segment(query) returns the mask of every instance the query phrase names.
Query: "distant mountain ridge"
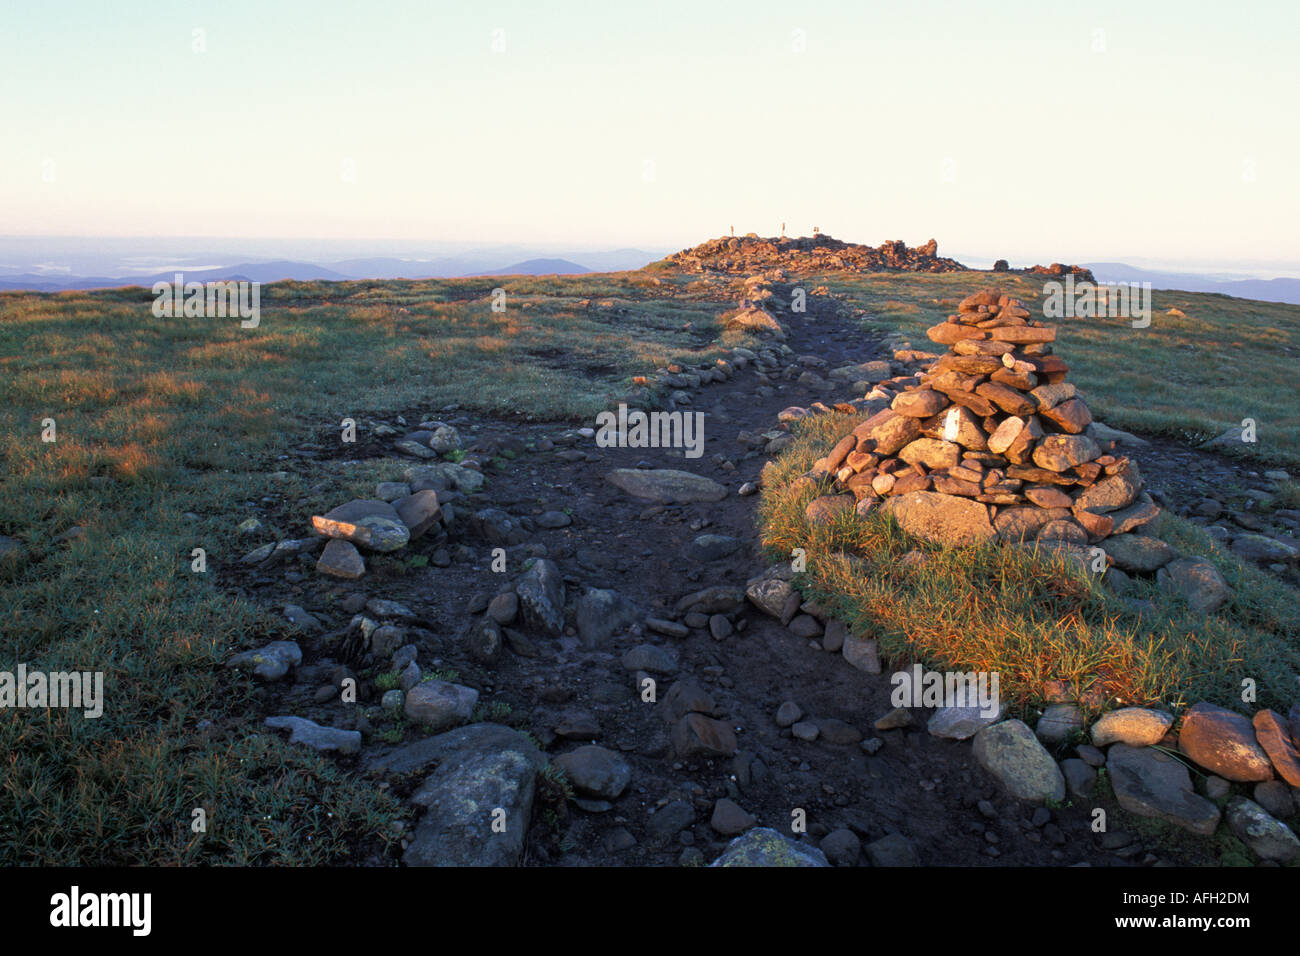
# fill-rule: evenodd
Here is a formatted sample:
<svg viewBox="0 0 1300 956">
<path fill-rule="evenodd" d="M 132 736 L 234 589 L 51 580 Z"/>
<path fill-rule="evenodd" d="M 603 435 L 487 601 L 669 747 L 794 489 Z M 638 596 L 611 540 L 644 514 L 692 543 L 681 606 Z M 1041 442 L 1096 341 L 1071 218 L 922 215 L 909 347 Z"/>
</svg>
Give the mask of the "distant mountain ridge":
<svg viewBox="0 0 1300 956">
<path fill-rule="evenodd" d="M 533 250 L 522 247 L 496 246 L 429 258 L 375 256 L 317 262 L 285 258 L 242 262 L 229 266 L 188 269 L 180 266 L 164 271 L 126 275 L 82 275 L 36 269 L 49 268 L 44 260 L 31 258 L 0 268 L 0 290 L 50 292 L 133 286 L 151 287 L 155 282 L 173 282 L 178 271 L 189 281 L 245 280 L 266 283 L 284 280 L 333 281 L 448 278 L 517 275 L 573 275 L 634 270 L 659 260 L 662 256 L 633 247 L 537 257 L 523 257 L 509 265 L 499 265 L 512 251 L 516 256 Z M 1223 294 L 1239 298 L 1300 305 L 1300 278 L 1236 279 L 1221 275 L 1146 269 L 1119 262 L 1083 263 L 1100 282 L 1149 282 L 1156 289 Z M 900 243 L 889 243 L 875 250 L 822 237 L 802 241 L 811 251 L 833 258 L 853 258 L 858 252 L 896 267 L 905 263 L 893 259 L 917 259 L 904 267 L 927 269 L 960 267 L 955 261 L 934 259 L 935 251 L 930 245 L 912 251 Z M 744 260 L 745 240 L 732 249 L 728 240 L 717 240 L 669 257 L 677 260 L 708 249 L 707 261 L 718 257 Z M 774 245 L 771 266 L 788 247 L 799 248 L 796 241 L 759 240 L 757 246 Z M 221 261 L 196 254 L 190 261 Z"/>
<path fill-rule="evenodd" d="M 597 271 L 625 271 L 639 268 L 657 259 L 656 255 L 641 250 L 626 248 L 590 253 L 592 265 L 582 264 L 566 257 L 530 258 L 503 266 L 479 256 L 442 257 L 427 260 L 380 257 L 350 259 L 322 264 L 290 260 L 246 262 L 224 267 L 192 269 L 179 267 L 163 272 L 111 277 L 23 272 L 6 274 L 0 271 L 0 290 L 52 291 L 143 286 L 147 288 L 160 281 L 173 282 L 178 272 L 189 282 L 243 280 L 267 283 L 284 280 L 309 281 L 335 281 L 449 278 L 510 275 L 585 274 Z"/>
<path fill-rule="evenodd" d="M 1292 278 L 1256 279 L 1221 279 L 1195 274 L 1148 270 L 1117 262 L 1085 263 L 1100 283 L 1150 282 L 1153 289 L 1222 294 L 1240 298 L 1300 305 L 1300 279 Z"/>
<path fill-rule="evenodd" d="M 554 275 L 589 274 L 594 270 L 563 259 L 548 259 L 544 258 L 527 260 L 498 270 L 465 273 L 464 277 L 511 275 Z"/>
</svg>

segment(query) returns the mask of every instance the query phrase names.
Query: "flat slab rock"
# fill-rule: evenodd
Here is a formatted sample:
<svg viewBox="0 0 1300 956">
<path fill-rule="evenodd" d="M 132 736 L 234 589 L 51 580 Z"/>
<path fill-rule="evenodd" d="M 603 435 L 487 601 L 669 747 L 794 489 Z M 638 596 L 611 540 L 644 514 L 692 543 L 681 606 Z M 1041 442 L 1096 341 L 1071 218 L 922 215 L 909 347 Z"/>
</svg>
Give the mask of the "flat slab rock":
<svg viewBox="0 0 1300 956">
<path fill-rule="evenodd" d="M 1286 719 L 1272 710 L 1265 709 L 1256 713 L 1252 721 L 1258 742 L 1268 755 L 1278 773 L 1290 786 L 1300 789 L 1300 748 Z"/>
<path fill-rule="evenodd" d="M 321 726 L 304 718 L 286 715 L 266 718 L 266 726 L 276 729 L 286 729 L 291 731 L 290 742 L 302 744 L 320 752 L 335 752 L 347 755 L 359 752 L 361 745 L 361 732 Z"/>
<path fill-rule="evenodd" d="M 311 523 L 318 533 L 329 538 L 346 540 L 354 544 L 377 551 L 388 552 L 400 549 L 409 542 L 410 532 L 392 505 L 387 502 L 376 499 L 356 499 L 333 509 L 322 516 L 312 516 Z"/>
<path fill-rule="evenodd" d="M 616 469 L 607 476 L 608 481 L 630 496 L 642 500 L 660 504 L 707 502 L 719 501 L 727 497 L 727 489 L 716 481 L 690 472 L 672 469 Z"/>
<path fill-rule="evenodd" d="M 1215 804 L 1194 792 L 1189 772 L 1184 764 L 1161 751 L 1150 747 L 1136 747 L 1123 743 L 1114 743 L 1108 751 L 1107 768 L 1117 800 L 1124 809 L 1139 816 L 1159 818 L 1195 833 L 1208 836 L 1213 834 L 1220 820 L 1220 812 Z"/>
</svg>

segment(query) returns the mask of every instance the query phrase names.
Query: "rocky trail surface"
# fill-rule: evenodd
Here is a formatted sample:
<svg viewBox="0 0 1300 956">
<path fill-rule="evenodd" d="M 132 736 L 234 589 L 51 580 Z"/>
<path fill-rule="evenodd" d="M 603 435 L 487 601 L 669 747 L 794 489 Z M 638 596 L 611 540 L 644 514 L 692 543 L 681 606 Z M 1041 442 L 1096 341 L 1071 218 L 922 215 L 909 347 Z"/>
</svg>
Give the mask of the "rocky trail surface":
<svg viewBox="0 0 1300 956">
<path fill-rule="evenodd" d="M 753 482 L 785 439 L 774 431 L 783 408 L 862 398 L 853 384 L 906 374 L 883 335 L 859 330 L 830 298 L 812 296 L 806 313 L 779 312 L 789 352 L 764 352 L 700 383 L 697 370 L 681 371 L 681 410 L 704 412 L 704 454 L 688 459 L 681 449 L 603 448 L 568 426 L 497 420 L 451 408 L 436 413 L 469 454 L 491 464 L 481 493 L 466 494 L 475 481 L 441 480 L 438 497 L 449 533 L 418 539 L 391 554 L 366 554 L 366 574 L 352 581 L 320 574 L 300 505 L 287 501 L 254 502 L 260 525 L 302 529 L 303 545 L 222 568 L 225 582 L 251 600 L 281 608 L 294 629 L 291 645 L 238 662 L 256 668 L 264 716 L 412 805 L 400 856 L 407 864 L 693 865 L 714 863 L 740 833 L 752 834 L 742 849 L 763 859 L 825 858 L 836 865 L 1140 865 L 1212 862 L 1171 856 L 1128 833 L 1090 831 L 1092 800 L 1074 799 L 1055 809 L 1019 802 L 975 761 L 969 743 L 931 735 L 924 710 L 886 730 L 875 726 L 891 710 L 889 672 L 912 662 L 885 662 L 884 673 L 850 652 L 841 626 L 793 600 L 772 617 L 745 597 L 746 586 L 768 567 L 759 550 Z M 324 432 L 287 455 L 283 467 L 312 477 L 346 477 L 351 462 L 385 459 L 412 477 L 387 494 L 409 495 L 423 464 L 393 450 L 401 427 L 340 447 L 336 432 Z M 1193 452 L 1214 467 L 1199 485 L 1174 444 L 1163 443 L 1142 461 L 1153 484 L 1190 511 L 1239 464 Z M 547 759 L 565 770 L 574 798 L 565 800 L 554 775 L 540 772 Z M 425 408 L 401 415 L 399 427 L 429 417 Z M 493 548 L 504 548 L 505 570 L 493 570 Z M 357 703 L 343 701 L 349 678 L 356 681 Z M 829 375 L 843 366 L 861 366 L 856 375 Z M 791 298 L 779 286 L 768 308 Z M 699 476 L 693 483 L 663 469 Z"/>
</svg>

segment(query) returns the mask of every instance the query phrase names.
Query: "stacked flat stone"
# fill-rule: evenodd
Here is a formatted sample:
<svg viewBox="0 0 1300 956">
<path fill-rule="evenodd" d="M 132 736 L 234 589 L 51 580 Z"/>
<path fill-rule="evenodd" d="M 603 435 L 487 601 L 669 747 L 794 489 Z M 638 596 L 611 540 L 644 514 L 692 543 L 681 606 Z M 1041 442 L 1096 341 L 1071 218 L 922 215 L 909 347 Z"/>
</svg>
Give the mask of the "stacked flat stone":
<svg viewBox="0 0 1300 956">
<path fill-rule="evenodd" d="M 913 386 L 896 395 L 890 406 L 853 428 L 814 469 L 834 476 L 838 488 L 855 495 L 859 515 L 878 504 L 895 515 L 906 530 L 934 540 L 959 545 L 995 539 L 1017 543 L 1038 539 L 1082 548 L 1148 523 L 1159 513 L 1133 460 L 1110 453 L 1114 445 L 1089 435 L 1093 416 L 1067 377 L 1068 366 L 1051 352 L 1056 330 L 1033 319 L 1021 300 L 988 290 L 966 297 L 947 321 L 928 329 L 928 338 L 949 348 Z"/>
</svg>

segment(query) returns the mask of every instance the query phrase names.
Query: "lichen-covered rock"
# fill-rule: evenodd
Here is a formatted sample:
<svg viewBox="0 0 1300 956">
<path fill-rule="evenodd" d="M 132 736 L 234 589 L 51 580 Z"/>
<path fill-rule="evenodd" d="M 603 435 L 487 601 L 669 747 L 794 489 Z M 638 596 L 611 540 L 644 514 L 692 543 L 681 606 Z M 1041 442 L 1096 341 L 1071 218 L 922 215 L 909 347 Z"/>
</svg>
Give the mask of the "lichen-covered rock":
<svg viewBox="0 0 1300 956">
<path fill-rule="evenodd" d="M 1021 721 L 1012 719 L 985 727 L 975 735 L 973 750 L 977 762 L 994 776 L 1010 794 L 1018 799 L 1033 802 L 1059 801 L 1065 798 L 1065 786 L 1064 779 L 1058 766 L 1030 729 Z"/>
<path fill-rule="evenodd" d="M 711 866 L 716 867 L 830 867 L 829 862 L 820 850 L 807 844 L 800 843 L 770 828 L 752 828 L 732 841 L 723 853 Z"/>
<path fill-rule="evenodd" d="M 1274 818 L 1256 803 L 1243 797 L 1236 797 L 1228 804 L 1226 816 L 1229 827 L 1235 835 L 1262 859 L 1286 864 L 1300 858 L 1300 838 L 1283 823 Z"/>
</svg>

